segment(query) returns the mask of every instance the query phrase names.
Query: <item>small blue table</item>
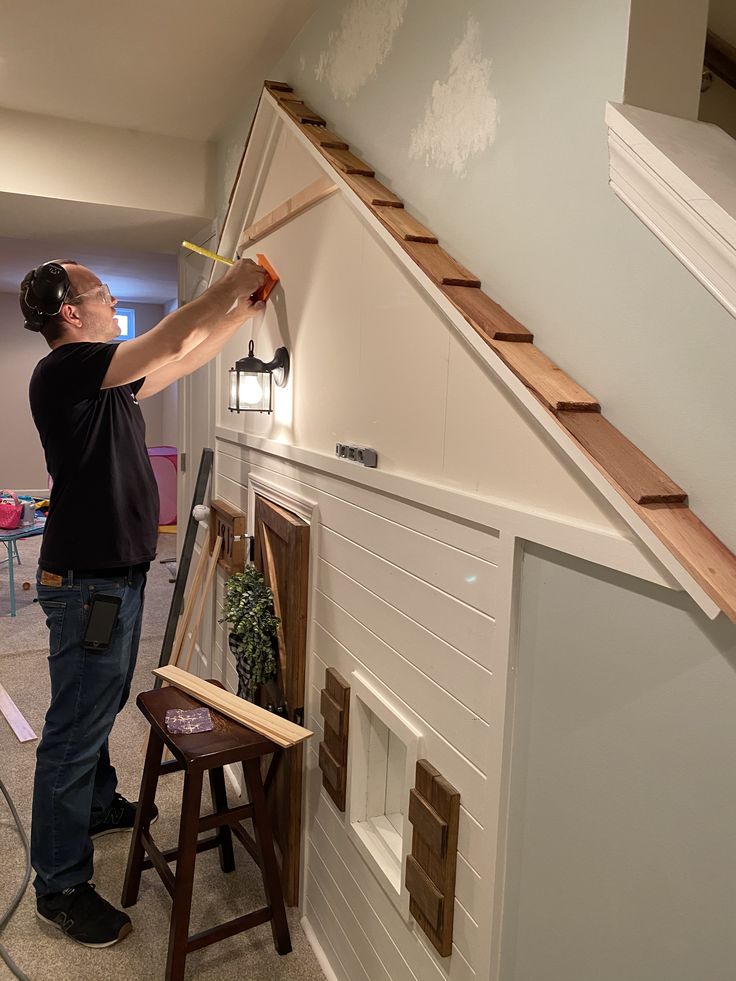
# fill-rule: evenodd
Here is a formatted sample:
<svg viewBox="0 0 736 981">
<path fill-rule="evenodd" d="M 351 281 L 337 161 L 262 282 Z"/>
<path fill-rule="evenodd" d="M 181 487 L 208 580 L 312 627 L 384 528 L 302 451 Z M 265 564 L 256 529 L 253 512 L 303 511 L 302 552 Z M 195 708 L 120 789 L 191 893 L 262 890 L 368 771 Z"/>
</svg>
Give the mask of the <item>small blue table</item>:
<svg viewBox="0 0 736 981">
<path fill-rule="evenodd" d="M 43 534 L 46 518 L 37 518 L 32 525 L 17 528 L 11 531 L 0 530 L 0 543 L 5 544 L 8 554 L 6 559 L 0 559 L 0 563 L 8 561 L 9 581 L 10 617 L 16 617 L 16 611 L 14 584 L 14 559 L 20 564 L 20 558 L 17 547 L 17 540 L 32 537 Z"/>
</svg>

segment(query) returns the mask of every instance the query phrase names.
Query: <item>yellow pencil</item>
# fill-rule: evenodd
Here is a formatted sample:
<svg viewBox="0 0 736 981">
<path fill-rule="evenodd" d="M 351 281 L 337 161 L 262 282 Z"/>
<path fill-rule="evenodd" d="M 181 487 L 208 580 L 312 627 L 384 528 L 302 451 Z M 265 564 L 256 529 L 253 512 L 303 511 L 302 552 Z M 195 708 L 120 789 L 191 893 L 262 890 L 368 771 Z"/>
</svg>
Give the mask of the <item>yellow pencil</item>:
<svg viewBox="0 0 736 981">
<path fill-rule="evenodd" d="M 195 252 L 213 260 L 218 261 L 227 265 L 233 265 L 234 261 L 193 243 L 187 241 L 183 241 L 182 246 L 187 249 Z"/>
</svg>

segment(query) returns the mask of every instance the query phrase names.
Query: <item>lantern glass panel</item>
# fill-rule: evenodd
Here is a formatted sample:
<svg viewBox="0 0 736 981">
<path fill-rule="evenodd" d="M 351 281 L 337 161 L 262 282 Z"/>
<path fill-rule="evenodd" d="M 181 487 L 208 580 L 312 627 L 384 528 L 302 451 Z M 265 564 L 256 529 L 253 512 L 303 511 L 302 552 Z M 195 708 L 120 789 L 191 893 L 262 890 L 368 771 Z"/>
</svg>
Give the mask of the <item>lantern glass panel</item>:
<svg viewBox="0 0 736 981">
<path fill-rule="evenodd" d="M 230 369 L 229 374 L 230 381 L 229 404 L 230 411 L 237 411 L 239 407 L 237 400 L 237 384 L 238 372 L 234 369 Z"/>
<path fill-rule="evenodd" d="M 229 410 L 237 412 L 254 411 L 270 413 L 272 409 L 272 375 L 268 372 L 246 372 L 234 368 L 230 370 L 230 383 Z"/>
<path fill-rule="evenodd" d="M 261 373 L 239 372 L 239 403 L 242 408 L 261 408 L 264 396 L 264 389 L 267 384 L 267 376 Z"/>
</svg>

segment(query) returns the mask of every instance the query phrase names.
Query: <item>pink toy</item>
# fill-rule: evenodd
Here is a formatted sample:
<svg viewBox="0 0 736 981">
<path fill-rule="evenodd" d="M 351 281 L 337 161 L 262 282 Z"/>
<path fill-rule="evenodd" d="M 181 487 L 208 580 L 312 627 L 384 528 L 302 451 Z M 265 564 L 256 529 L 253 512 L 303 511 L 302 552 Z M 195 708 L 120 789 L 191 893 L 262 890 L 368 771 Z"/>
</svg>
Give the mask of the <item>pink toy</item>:
<svg viewBox="0 0 736 981">
<path fill-rule="evenodd" d="M 148 453 L 158 488 L 160 501 L 159 525 L 175 525 L 177 520 L 177 448 L 172 446 L 156 446 L 148 448 Z"/>
</svg>

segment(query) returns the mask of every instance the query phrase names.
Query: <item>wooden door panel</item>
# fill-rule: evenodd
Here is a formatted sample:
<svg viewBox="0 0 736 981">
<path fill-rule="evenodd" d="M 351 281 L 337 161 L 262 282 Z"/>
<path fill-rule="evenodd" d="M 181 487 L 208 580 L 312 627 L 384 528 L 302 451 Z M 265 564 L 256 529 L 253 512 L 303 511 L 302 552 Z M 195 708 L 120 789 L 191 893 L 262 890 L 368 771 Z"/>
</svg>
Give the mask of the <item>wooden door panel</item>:
<svg viewBox="0 0 736 981">
<path fill-rule="evenodd" d="M 254 562 L 273 592 L 275 613 L 282 620 L 278 631 L 279 665 L 277 685 L 286 703 L 287 718 L 303 725 L 304 718 L 309 550 L 309 526 L 293 513 L 257 495 L 254 518 L 255 532 Z M 303 748 L 301 744 L 278 754 L 273 775 L 268 787 L 267 795 L 275 837 L 281 859 L 282 882 L 287 905 L 298 905 L 299 897 Z M 262 702 L 272 700 L 264 691 Z"/>
</svg>

